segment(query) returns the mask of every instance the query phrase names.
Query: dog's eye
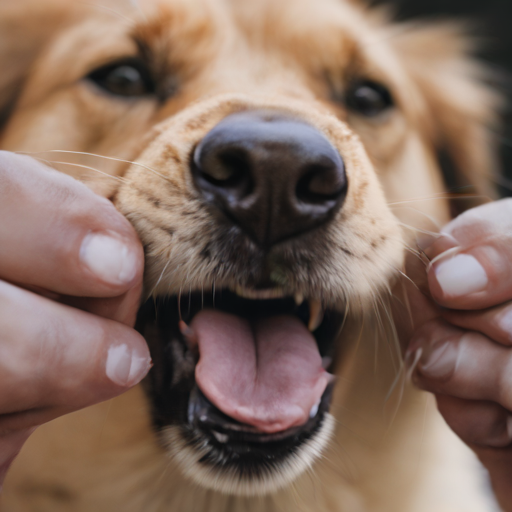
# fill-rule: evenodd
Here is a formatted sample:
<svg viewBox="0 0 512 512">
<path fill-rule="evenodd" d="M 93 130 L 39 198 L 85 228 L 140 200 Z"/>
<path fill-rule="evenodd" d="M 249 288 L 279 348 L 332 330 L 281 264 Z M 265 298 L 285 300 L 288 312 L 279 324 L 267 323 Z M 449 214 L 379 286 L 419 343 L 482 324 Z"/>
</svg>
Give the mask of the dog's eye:
<svg viewBox="0 0 512 512">
<path fill-rule="evenodd" d="M 346 96 L 346 105 L 351 110 L 367 117 L 375 117 L 394 106 L 393 98 L 389 90 L 382 85 L 371 81 L 360 81 L 351 85 L 348 90 Z"/>
<path fill-rule="evenodd" d="M 115 63 L 104 66 L 91 72 L 87 78 L 106 91 L 114 95 L 128 97 L 135 97 L 149 95 L 155 93 L 155 85 L 148 69 L 143 63 L 134 59 Z"/>
</svg>

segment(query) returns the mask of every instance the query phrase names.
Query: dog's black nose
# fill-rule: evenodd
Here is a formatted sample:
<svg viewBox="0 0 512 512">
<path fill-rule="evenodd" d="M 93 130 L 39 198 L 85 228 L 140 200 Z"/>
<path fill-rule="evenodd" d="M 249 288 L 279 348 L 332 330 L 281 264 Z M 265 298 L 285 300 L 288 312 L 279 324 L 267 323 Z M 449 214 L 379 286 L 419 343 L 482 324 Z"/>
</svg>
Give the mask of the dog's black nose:
<svg viewBox="0 0 512 512">
<path fill-rule="evenodd" d="M 338 211 L 346 195 L 347 183 L 343 160 L 337 151 L 323 134 L 305 122 L 277 113 L 264 111 L 231 114 L 211 130 L 196 148 L 193 159 L 192 171 L 196 186 L 206 200 L 218 208 L 261 246 L 268 247 L 286 239 L 310 230 L 328 221 Z"/>
</svg>

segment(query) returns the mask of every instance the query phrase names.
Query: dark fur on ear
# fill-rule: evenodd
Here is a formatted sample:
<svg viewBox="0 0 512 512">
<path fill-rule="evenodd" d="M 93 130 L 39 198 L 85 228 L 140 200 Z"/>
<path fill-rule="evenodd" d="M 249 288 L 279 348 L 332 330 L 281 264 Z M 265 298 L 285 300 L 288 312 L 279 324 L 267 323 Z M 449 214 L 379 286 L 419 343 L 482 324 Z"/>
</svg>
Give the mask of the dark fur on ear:
<svg viewBox="0 0 512 512">
<path fill-rule="evenodd" d="M 54 9 L 58 4 L 62 5 L 62 0 L 0 0 L 0 61 L 2 65 L 2 71 L 0 75 L 0 131 L 4 127 L 16 103 L 17 98 L 22 90 L 24 81 L 30 72 L 31 66 L 41 52 L 57 26 L 62 22 L 64 9 Z"/>
<path fill-rule="evenodd" d="M 475 200 L 454 202 L 456 212 L 496 196 L 493 177 L 498 170 L 496 132 L 499 128 L 499 112 L 503 102 L 496 90 L 487 85 L 492 74 L 488 68 L 471 56 L 476 46 L 463 24 L 436 21 L 435 23 L 407 24 L 395 32 L 392 43 L 406 63 L 406 68 L 426 99 L 427 118 L 423 127 L 429 130 L 431 140 L 438 152 L 448 187 L 463 194 L 475 194 L 479 197 Z"/>
</svg>

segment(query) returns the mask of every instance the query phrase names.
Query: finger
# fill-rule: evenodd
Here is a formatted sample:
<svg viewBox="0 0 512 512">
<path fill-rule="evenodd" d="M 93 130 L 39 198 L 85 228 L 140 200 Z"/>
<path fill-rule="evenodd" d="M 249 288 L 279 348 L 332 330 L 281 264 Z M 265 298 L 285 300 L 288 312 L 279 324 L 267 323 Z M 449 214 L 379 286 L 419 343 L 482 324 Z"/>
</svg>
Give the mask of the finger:
<svg viewBox="0 0 512 512">
<path fill-rule="evenodd" d="M 26 441 L 34 429 L 25 429 L 20 431 L 2 432 L 0 430 L 0 492 L 1 492 L 3 483 L 7 472 L 10 466 Z"/>
<path fill-rule="evenodd" d="M 512 303 L 510 302 L 500 306 L 479 311 L 469 311 L 443 310 L 441 313 L 444 319 L 452 324 L 467 330 L 473 330 L 484 334 L 494 341 L 507 346 L 512 346 Z"/>
<path fill-rule="evenodd" d="M 451 429 L 465 442 L 470 445 L 476 445 L 481 447 L 504 448 L 512 443 L 512 414 L 501 406 L 495 403 L 487 401 L 471 401 L 445 395 L 436 395 L 438 407 L 440 412 Z"/>
<path fill-rule="evenodd" d="M 432 392 L 470 400 L 489 400 L 500 404 L 512 411 L 512 351 L 508 348 L 493 342 L 485 336 L 475 332 L 462 330 L 452 326 L 441 320 L 433 320 L 418 330 L 410 346 L 408 360 L 419 360 L 413 377 L 414 381 L 419 387 Z"/>
<path fill-rule="evenodd" d="M 140 303 L 143 282 L 140 281 L 125 293 L 116 297 L 97 298 L 66 296 L 55 293 L 36 286 L 23 287 L 51 300 L 65 304 L 81 310 L 86 311 L 101 317 L 111 319 L 129 326 L 133 328 Z"/>
<path fill-rule="evenodd" d="M 86 298 L 67 296 L 58 298 L 59 302 L 104 318 L 110 319 L 124 324 L 130 327 L 134 326 L 137 314 L 140 304 L 140 298 L 142 291 L 142 282 L 141 282 L 124 294 L 118 297 L 106 298 Z"/>
<path fill-rule="evenodd" d="M 441 305 L 453 309 L 462 309 L 466 310 L 483 309 L 497 305 L 512 299 L 512 274 L 510 270 L 512 262 L 509 258 L 510 249 L 512 245 L 512 239 L 488 239 L 483 244 L 462 249 L 458 248 L 454 251 L 449 251 L 433 262 L 429 270 L 428 277 L 430 290 L 433 298 Z"/>
<path fill-rule="evenodd" d="M 108 297 L 122 294 L 141 280 L 143 263 L 142 247 L 132 227 L 110 202 L 98 196 L 76 180 L 48 168 L 30 158 L 0 151 L 0 268 L 0 278 L 25 285 L 41 287 L 61 294 L 100 297 Z"/>
<path fill-rule="evenodd" d="M 150 357 L 146 343 L 140 335 L 128 327 L 55 302 L 0 281 L 0 390 L 0 412 L 4 415 L 40 410 L 41 414 L 33 414 L 33 426 L 38 424 L 38 416 L 47 420 L 47 409 L 53 409 L 56 415 L 78 409 L 120 394 L 141 380 L 150 368 Z M 0 427 L 9 428 L 0 421 Z"/>
<path fill-rule="evenodd" d="M 482 309 L 495 306 L 512 299 L 512 250 L 512 201 L 504 200 L 468 211 L 450 223 L 443 231 L 443 235 L 430 247 L 426 250 L 426 254 L 433 260 L 429 273 L 429 283 L 432 296 L 440 304 L 451 309 Z"/>
<path fill-rule="evenodd" d="M 512 446 L 501 448 L 471 446 L 477 455 L 482 464 L 488 472 L 492 486 L 492 490 L 498 502 L 500 508 L 495 507 L 495 510 L 499 510 L 503 512 L 512 512 L 512 488 L 510 484 L 510 477 L 512 470 Z"/>
</svg>

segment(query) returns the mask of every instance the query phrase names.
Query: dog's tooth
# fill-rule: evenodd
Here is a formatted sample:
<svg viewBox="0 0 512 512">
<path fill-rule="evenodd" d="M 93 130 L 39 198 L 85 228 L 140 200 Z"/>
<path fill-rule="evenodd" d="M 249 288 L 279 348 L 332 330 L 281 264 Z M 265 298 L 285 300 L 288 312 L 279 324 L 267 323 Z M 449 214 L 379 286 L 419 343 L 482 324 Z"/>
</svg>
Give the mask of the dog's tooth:
<svg viewBox="0 0 512 512">
<path fill-rule="evenodd" d="M 314 404 L 310 411 L 309 416 L 310 418 L 314 418 L 317 415 L 320 404 L 320 400 L 315 404 Z"/>
<path fill-rule="evenodd" d="M 261 290 L 254 290 L 243 287 L 239 285 L 235 285 L 234 291 L 239 297 L 255 300 L 262 300 L 282 298 L 286 295 L 281 289 L 277 288 Z"/>
<path fill-rule="evenodd" d="M 297 306 L 300 306 L 304 301 L 304 297 L 302 293 L 297 293 L 294 295 L 294 299 Z"/>
<path fill-rule="evenodd" d="M 327 356 L 322 358 L 322 366 L 325 371 L 332 363 L 332 358 Z"/>
<path fill-rule="evenodd" d="M 242 297 L 246 297 L 246 290 L 242 287 L 240 285 L 236 285 L 234 291 L 238 296 Z"/>
<path fill-rule="evenodd" d="M 181 332 L 188 344 L 190 349 L 195 349 L 198 345 L 198 341 L 197 336 L 194 330 L 187 325 L 183 320 L 180 320 L 178 326 Z"/>
<path fill-rule="evenodd" d="M 324 312 L 320 301 L 311 300 L 309 301 L 310 309 L 310 316 L 308 325 L 308 329 L 312 332 L 316 330 L 319 327 L 323 320 Z"/>
<path fill-rule="evenodd" d="M 212 430 L 212 432 L 217 441 L 224 444 L 228 442 L 229 439 L 227 434 L 225 434 Z"/>
</svg>

